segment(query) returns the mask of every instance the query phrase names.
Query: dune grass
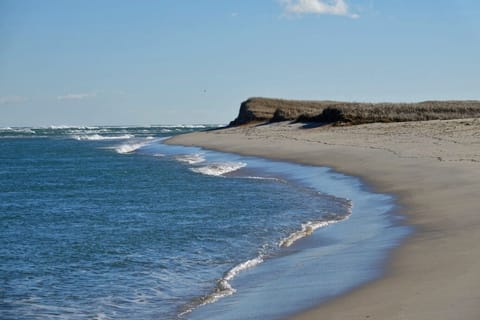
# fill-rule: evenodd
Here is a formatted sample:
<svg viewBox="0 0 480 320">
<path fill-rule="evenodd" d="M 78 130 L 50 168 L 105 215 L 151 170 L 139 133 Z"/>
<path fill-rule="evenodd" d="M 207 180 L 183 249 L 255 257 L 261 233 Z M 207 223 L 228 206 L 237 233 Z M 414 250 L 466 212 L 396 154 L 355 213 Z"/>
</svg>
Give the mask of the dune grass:
<svg viewBox="0 0 480 320">
<path fill-rule="evenodd" d="M 329 106 L 316 115 L 312 116 L 307 114 L 297 119 L 303 122 L 313 121 L 316 122 L 358 124 L 377 122 L 399 122 L 414 121 L 443 120 L 469 118 L 475 118 L 480 117 L 480 101 L 424 101 L 426 102 L 414 103 L 339 103 Z"/>
</svg>

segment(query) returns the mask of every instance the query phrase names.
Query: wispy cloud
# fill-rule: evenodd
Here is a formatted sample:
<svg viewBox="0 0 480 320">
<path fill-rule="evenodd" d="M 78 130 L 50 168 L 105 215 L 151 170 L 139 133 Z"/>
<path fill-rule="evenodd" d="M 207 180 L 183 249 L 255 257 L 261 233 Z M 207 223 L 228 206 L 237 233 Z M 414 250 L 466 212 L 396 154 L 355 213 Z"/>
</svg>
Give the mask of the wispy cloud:
<svg viewBox="0 0 480 320">
<path fill-rule="evenodd" d="M 28 101 L 28 98 L 21 96 L 0 96 L 0 105 L 15 104 L 22 103 Z"/>
<path fill-rule="evenodd" d="M 351 12 L 349 7 L 347 3 L 343 0 L 280 0 L 280 2 L 284 8 L 284 11 L 288 14 L 300 14 L 298 15 L 306 14 L 333 15 L 344 16 L 352 18 L 359 18 L 359 15 Z"/>
<path fill-rule="evenodd" d="M 96 95 L 96 93 L 69 93 L 69 94 L 57 96 L 57 100 L 61 101 L 72 100 L 83 100 L 95 97 Z"/>
</svg>

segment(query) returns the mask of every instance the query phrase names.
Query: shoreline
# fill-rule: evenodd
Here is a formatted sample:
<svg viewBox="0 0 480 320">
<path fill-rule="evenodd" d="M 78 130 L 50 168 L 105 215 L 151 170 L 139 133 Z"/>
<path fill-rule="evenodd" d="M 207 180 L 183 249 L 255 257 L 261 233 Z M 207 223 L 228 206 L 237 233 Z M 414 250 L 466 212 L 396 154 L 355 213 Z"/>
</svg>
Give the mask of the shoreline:
<svg viewBox="0 0 480 320">
<path fill-rule="evenodd" d="M 360 177 L 376 191 L 395 195 L 408 224 L 416 229 L 390 256 L 383 277 L 361 286 L 333 300 L 297 315 L 293 319 L 316 319 L 320 316 L 327 319 L 358 319 L 362 318 L 381 319 L 480 319 L 478 304 L 480 300 L 480 254 L 475 245 L 480 239 L 480 217 L 478 213 L 477 194 L 480 189 L 480 121 L 474 119 L 458 120 L 362 125 L 349 127 L 321 127 L 306 129 L 297 124 L 282 123 L 267 125 L 237 127 L 177 136 L 166 142 L 170 144 L 193 145 L 221 151 L 318 166 L 327 166 L 346 174 Z"/>
<path fill-rule="evenodd" d="M 311 196 L 323 198 L 320 206 L 335 202 L 335 207 L 328 206 L 323 207 L 321 216 L 311 213 L 316 212 L 315 207 L 297 204 L 310 213 L 308 218 L 296 217 L 294 230 L 277 240 L 275 247 L 281 250 L 264 251 L 255 257 L 249 257 L 224 273 L 215 290 L 202 297 L 214 304 L 202 303 L 192 309 L 188 319 L 283 319 L 313 306 L 312 301 L 327 301 L 367 282 L 377 278 L 382 274 L 385 255 L 409 234 L 410 228 L 406 227 L 398 215 L 389 213 L 397 210 L 392 195 L 373 193 L 370 188 L 357 178 L 338 173 L 326 167 L 300 165 L 289 162 L 279 162 L 256 157 L 246 157 L 230 153 L 220 153 L 207 149 L 200 149 L 192 152 L 201 152 L 206 160 L 198 164 L 201 168 L 211 168 L 211 154 L 216 160 L 216 169 L 225 159 L 229 163 L 242 163 L 251 171 L 243 172 L 243 166 L 229 177 L 239 177 L 280 181 L 286 188 L 282 193 L 302 193 L 302 199 L 312 201 Z M 323 229 L 306 237 L 304 233 L 307 226 Z M 221 288 L 229 288 L 232 284 L 230 293 L 236 292 L 232 297 L 225 299 L 216 298 L 230 296 Z M 293 239 L 291 247 L 280 249 L 282 242 L 287 242 Z M 343 218 L 336 220 L 333 216 L 344 212 Z M 384 233 L 385 228 L 389 229 L 390 233 Z M 294 290 L 295 295 L 288 294 Z"/>
</svg>

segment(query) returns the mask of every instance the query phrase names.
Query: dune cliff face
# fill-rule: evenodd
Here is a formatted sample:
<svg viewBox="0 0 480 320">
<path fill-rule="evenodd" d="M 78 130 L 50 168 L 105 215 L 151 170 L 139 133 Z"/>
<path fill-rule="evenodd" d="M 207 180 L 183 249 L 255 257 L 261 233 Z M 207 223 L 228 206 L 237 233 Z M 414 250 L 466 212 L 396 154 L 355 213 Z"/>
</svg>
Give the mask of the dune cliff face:
<svg viewBox="0 0 480 320">
<path fill-rule="evenodd" d="M 275 106 L 264 103 L 263 99 L 259 99 L 253 98 L 242 102 L 240 108 L 239 113 L 236 119 L 229 124 L 233 126 L 245 124 L 252 122 L 261 122 L 268 121 L 272 118 L 276 108 Z"/>
<path fill-rule="evenodd" d="M 416 103 L 367 103 L 324 101 L 301 101 L 263 98 L 250 98 L 242 103 L 237 117 L 229 126 L 235 126 L 257 122 L 268 122 L 289 121 L 310 122 L 356 124 L 378 122 L 392 122 L 459 119 L 468 118 L 480 118 L 480 101 L 427 101 Z"/>
<path fill-rule="evenodd" d="M 290 120 L 294 120 L 303 115 L 309 115 L 313 116 L 322 112 L 323 110 L 332 101 L 302 101 L 262 98 L 251 98 L 241 103 L 239 114 L 236 119 L 229 124 L 233 126 L 241 125 L 253 122 L 273 122 Z"/>
</svg>

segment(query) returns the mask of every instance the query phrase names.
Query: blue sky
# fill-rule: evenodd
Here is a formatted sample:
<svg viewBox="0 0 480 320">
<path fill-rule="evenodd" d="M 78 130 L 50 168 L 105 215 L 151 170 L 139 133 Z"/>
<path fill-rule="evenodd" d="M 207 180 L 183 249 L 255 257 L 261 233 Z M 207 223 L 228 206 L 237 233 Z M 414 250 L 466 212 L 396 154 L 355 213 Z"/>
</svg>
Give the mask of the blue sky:
<svg viewBox="0 0 480 320">
<path fill-rule="evenodd" d="M 480 99 L 480 2 L 475 0 L 438 0 L 434 1 L 380 0 L 152 0 L 136 1 L 104 0 L 100 1 L 74 0 L 0 0 L 0 126 L 92 125 L 206 123 L 226 123 L 236 116 L 240 102 L 251 96 L 261 96 L 297 99 L 330 99 L 362 101 L 414 101 L 432 99 Z"/>
</svg>

